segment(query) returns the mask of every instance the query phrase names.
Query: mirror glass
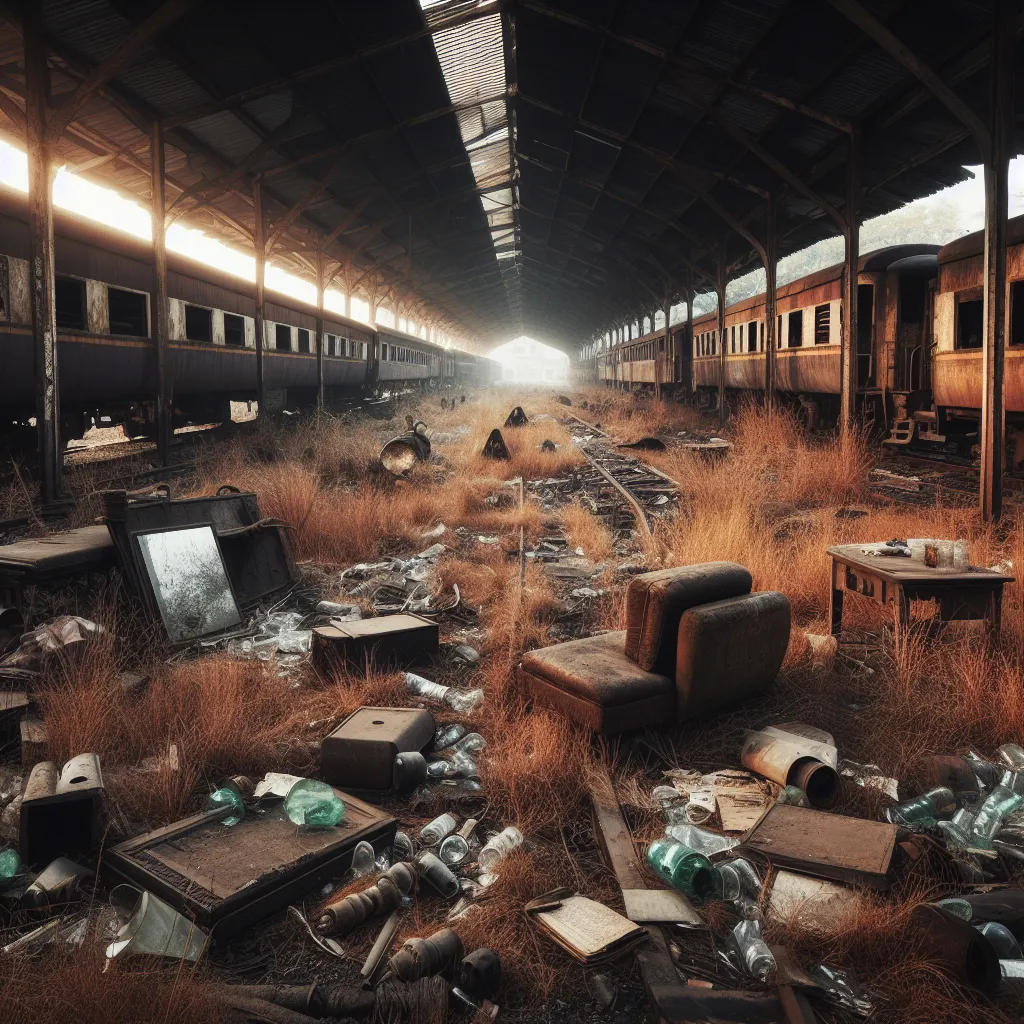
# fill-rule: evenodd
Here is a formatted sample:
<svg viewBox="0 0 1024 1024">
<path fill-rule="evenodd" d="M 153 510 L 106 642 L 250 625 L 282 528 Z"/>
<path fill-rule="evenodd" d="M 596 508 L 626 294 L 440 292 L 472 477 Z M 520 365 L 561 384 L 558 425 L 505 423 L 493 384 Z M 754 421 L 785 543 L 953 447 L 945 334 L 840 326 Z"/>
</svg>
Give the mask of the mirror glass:
<svg viewBox="0 0 1024 1024">
<path fill-rule="evenodd" d="M 172 641 L 186 640 L 218 632 L 240 623 L 241 617 L 229 583 L 216 537 L 209 525 L 178 530 L 140 534 L 137 539 L 166 629 Z"/>
</svg>

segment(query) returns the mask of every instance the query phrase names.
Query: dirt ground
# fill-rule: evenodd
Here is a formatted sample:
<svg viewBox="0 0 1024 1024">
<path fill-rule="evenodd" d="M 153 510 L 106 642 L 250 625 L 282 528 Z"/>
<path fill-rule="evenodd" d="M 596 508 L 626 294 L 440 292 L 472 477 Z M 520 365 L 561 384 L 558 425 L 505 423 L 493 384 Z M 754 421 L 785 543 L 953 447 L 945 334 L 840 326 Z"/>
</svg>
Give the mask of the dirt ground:
<svg viewBox="0 0 1024 1024">
<path fill-rule="evenodd" d="M 686 447 L 686 438 L 716 435 L 718 427 L 692 408 L 598 390 L 571 390 L 568 408 L 550 392 L 505 388 L 477 394 L 407 396 L 367 413 L 297 418 L 285 424 L 247 423 L 191 441 L 187 468 L 171 482 L 175 496 L 207 494 L 228 483 L 257 494 L 262 515 L 285 522 L 302 579 L 295 598 L 348 601 L 341 573 L 356 564 L 412 556 L 439 541 L 447 549 L 432 564 L 426 586 L 439 604 L 459 586 L 461 614 L 438 616 L 442 641 L 467 642 L 482 654 L 477 666 L 443 662 L 432 679 L 485 690 L 483 703 L 466 715 L 434 713 L 438 721 L 459 722 L 484 736 L 478 793 L 435 785 L 420 801 L 390 796 L 382 805 L 411 837 L 441 810 L 479 819 L 478 836 L 516 825 L 526 844 L 497 868 L 498 879 L 452 924 L 468 950 L 487 945 L 502 957 L 501 1020 L 631 1022 L 646 1010 L 637 968 L 630 960 L 605 970 L 618 992 L 613 1008 L 600 1010 L 585 970 L 526 919 L 524 903 L 562 885 L 622 910 L 616 879 L 600 862 L 587 789 L 594 770 L 609 765 L 640 859 L 665 826 L 649 795 L 668 770 L 737 768 L 745 730 L 797 719 L 833 733 L 842 758 L 877 767 L 900 783 L 900 796 L 916 794 L 924 756 L 973 750 L 989 759 L 1003 742 L 1024 742 L 1024 590 L 1019 582 L 1006 587 L 998 647 L 988 652 L 976 630 L 953 626 L 937 637 L 927 631 L 928 606 L 915 607 L 912 628 L 900 630 L 878 606 L 849 600 L 841 658 L 814 666 L 807 634 L 828 634 L 829 545 L 912 537 L 965 538 L 973 565 L 1020 566 L 1024 548 L 1020 506 L 1013 504 L 1000 527 L 985 525 L 964 490 L 928 481 L 912 493 L 887 488 L 871 473 L 886 457 L 864 436 L 807 435 L 787 413 L 738 408 L 723 434 L 734 446 L 724 458 L 706 459 Z M 115 577 L 31 596 L 32 623 L 63 613 L 81 614 L 107 627 L 80 662 L 40 678 L 35 696 L 47 728 L 50 757 L 59 762 L 87 749 L 100 755 L 115 819 L 129 835 L 164 825 L 200 808 L 219 778 L 276 771 L 316 775 L 319 740 L 357 706 L 414 704 L 399 673 L 319 675 L 308 662 L 244 660 L 224 652 L 187 657 L 171 652 Z M 779 590 L 791 603 L 794 625 L 783 671 L 769 692 L 709 720 L 600 741 L 524 698 L 514 673 L 523 650 L 623 626 L 623 595 L 632 571 L 718 560 L 736 561 L 751 570 L 755 590 Z M 211 982 L 293 984 L 354 979 L 381 925 L 371 921 L 344 939 L 345 961 L 322 953 L 291 918 L 280 914 L 215 948 L 198 968 L 153 969 L 117 963 L 104 972 L 93 944 L 34 957 L 0 957 L 0 999 L 24 1022 L 233 1019 L 211 993 Z M 798 926 L 764 925 L 767 941 L 784 943 L 805 968 L 823 962 L 854 973 L 883 1022 L 1020 1020 L 1024 1003 L 1012 989 L 991 1001 L 938 971 L 909 923 L 914 905 L 973 889 L 939 843 L 925 840 L 925 853 L 882 894 L 867 894 L 827 938 Z M 581 420 L 624 442 L 657 435 L 667 448 L 640 456 L 679 484 L 678 498 L 655 512 L 649 541 L 617 515 L 594 514 L 578 479 L 586 464 L 575 440 L 587 431 Z M 710 900 L 698 909 L 707 929 L 672 933 L 677 963 L 687 978 L 758 990 L 718 956 L 738 918 L 734 908 Z M 425 422 L 433 436 L 432 459 L 398 482 L 378 467 L 380 445 L 404 428 L 406 416 Z M 543 549 L 543 538 L 560 538 L 595 570 L 585 583 L 595 596 L 573 597 L 580 580 L 552 576 L 537 557 L 520 564 L 520 537 L 527 552 Z M 125 469 L 91 461 L 69 472 L 77 526 L 100 513 L 100 490 Z M 421 890 L 403 915 L 398 941 L 444 928 L 453 905 Z M 876 820 L 891 799 L 847 783 L 835 811 Z M 483 440 L 520 404 L 530 424 L 503 432 L 512 456 L 507 463 L 481 458 Z M 382 1004 L 379 1019 L 463 1019 L 440 1001 L 418 1009 Z M 983 884 L 1021 886 L 1020 862 L 1003 857 L 987 864 Z M 28 929 L 28 920 L 5 909 L 0 945 Z M 20 511 L 25 485 L 14 479 L 0 500 L 8 516 Z M 143 690 L 127 692 L 118 678 L 127 669 L 149 678 Z M 107 898 L 97 884 L 79 909 L 96 910 Z M 857 1019 L 817 1005 L 822 1020 Z M 304 907 L 313 916 L 324 894 L 310 893 Z M 9 779 L 22 773 L 12 758 L 1 766 Z M 337 878 L 334 893 L 366 887 Z M 510 480 L 527 480 L 522 506 Z"/>
</svg>

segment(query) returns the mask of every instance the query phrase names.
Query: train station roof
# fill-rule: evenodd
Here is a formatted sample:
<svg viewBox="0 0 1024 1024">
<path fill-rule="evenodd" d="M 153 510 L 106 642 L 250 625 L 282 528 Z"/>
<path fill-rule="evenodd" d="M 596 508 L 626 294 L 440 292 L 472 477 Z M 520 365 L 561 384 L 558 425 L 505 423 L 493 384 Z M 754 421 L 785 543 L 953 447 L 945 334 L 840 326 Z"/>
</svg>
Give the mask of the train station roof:
<svg viewBox="0 0 1024 1024">
<path fill-rule="evenodd" d="M 927 5 L 891 0 L 409 0 L 272 2 L 261 0 L 28 0 L 0 5 L 0 132 L 24 134 L 23 22 L 31 3 L 41 9 L 51 68 L 52 110 L 68 121 L 55 147 L 58 161 L 145 201 L 150 192 L 149 131 L 155 119 L 165 128 L 169 214 L 246 249 L 253 238 L 253 181 L 259 177 L 275 263 L 310 277 L 321 246 L 342 290 L 368 295 L 490 347 L 526 332 L 569 348 L 607 327 L 677 299 L 686 276 L 706 289 L 720 258 L 736 273 L 759 265 L 749 235 L 763 239 L 769 192 L 776 202 L 780 256 L 835 233 L 844 208 L 849 140 L 855 128 L 863 156 L 860 219 L 875 216 L 964 179 L 963 165 L 981 161 L 976 137 L 987 129 L 992 3 L 934 0 Z M 1016 105 L 1017 151 L 1024 136 L 1024 104 Z"/>
</svg>

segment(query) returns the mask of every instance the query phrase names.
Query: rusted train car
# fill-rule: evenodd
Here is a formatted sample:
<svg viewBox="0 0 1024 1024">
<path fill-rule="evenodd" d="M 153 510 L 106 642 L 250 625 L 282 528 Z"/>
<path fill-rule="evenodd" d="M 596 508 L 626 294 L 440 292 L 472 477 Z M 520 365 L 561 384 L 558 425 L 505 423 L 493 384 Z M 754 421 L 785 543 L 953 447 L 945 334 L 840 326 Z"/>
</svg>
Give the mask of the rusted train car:
<svg viewBox="0 0 1024 1024">
<path fill-rule="evenodd" d="M 981 402 L 983 233 L 977 232 L 945 246 L 911 244 L 888 247 L 863 255 L 859 261 L 856 382 L 859 406 L 864 419 L 884 431 L 889 445 L 921 444 L 965 453 L 976 441 Z M 673 325 L 668 339 L 661 330 L 598 353 L 595 369 L 598 383 L 623 389 L 674 392 L 687 380 L 700 403 L 717 404 L 721 370 L 721 345 L 725 346 L 725 384 L 727 396 L 763 390 L 765 375 L 765 295 L 761 293 L 726 307 L 724 336 L 719 337 L 716 311 L 693 319 L 689 341 L 685 324 Z M 777 289 L 775 336 L 777 389 L 781 399 L 798 407 L 810 423 L 827 423 L 837 417 L 839 404 L 843 266 L 839 263 Z M 1010 457 L 1015 466 L 1024 461 L 1024 216 L 1008 223 L 1008 319 L 1005 396 Z"/>
<path fill-rule="evenodd" d="M 152 251 L 149 243 L 60 211 L 55 213 L 55 288 L 59 387 L 63 441 L 79 438 L 93 423 L 123 424 L 130 435 L 152 430 L 155 353 L 151 330 Z M 317 389 L 317 345 L 323 343 L 325 397 L 328 403 L 401 387 L 475 383 L 481 374 L 475 355 L 467 368 L 457 352 L 388 328 L 375 328 L 329 311 L 323 317 L 323 339 L 317 339 L 317 307 L 267 290 L 263 338 L 265 397 L 268 410 L 314 403 Z M 256 305 L 253 287 L 240 279 L 170 252 L 168 256 L 169 329 L 167 371 L 171 386 L 174 425 L 230 420 L 230 402 L 256 399 Z M 0 422 L 0 433 L 23 428 L 35 413 L 26 196 L 20 193 L 0 188 Z M 496 371 L 489 367 L 485 375 L 492 380 Z"/>
</svg>

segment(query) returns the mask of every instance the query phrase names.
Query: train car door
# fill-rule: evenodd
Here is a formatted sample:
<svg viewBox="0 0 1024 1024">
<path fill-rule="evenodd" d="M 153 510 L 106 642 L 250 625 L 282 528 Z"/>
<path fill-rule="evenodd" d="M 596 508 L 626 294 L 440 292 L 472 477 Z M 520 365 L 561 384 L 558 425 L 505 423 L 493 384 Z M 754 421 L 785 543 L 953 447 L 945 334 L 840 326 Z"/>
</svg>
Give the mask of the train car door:
<svg viewBox="0 0 1024 1024">
<path fill-rule="evenodd" d="M 874 320 L 875 300 L 875 288 L 873 284 L 858 284 L 857 311 L 857 387 L 861 389 L 875 387 L 875 369 L 877 362 L 877 355 L 875 347 L 876 336 Z"/>
</svg>

